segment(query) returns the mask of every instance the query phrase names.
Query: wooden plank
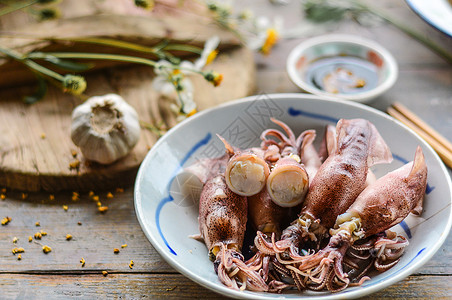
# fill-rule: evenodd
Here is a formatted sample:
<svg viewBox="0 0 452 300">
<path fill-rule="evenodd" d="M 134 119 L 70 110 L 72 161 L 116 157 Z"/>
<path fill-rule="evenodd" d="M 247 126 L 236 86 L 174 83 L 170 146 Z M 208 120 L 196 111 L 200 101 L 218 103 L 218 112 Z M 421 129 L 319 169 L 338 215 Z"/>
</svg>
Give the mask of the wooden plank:
<svg viewBox="0 0 452 300">
<path fill-rule="evenodd" d="M 117 54 L 156 59 L 156 56 L 148 52 L 140 52 L 108 46 L 77 41 L 81 39 L 108 39 L 133 43 L 149 47 L 154 46 L 164 41 L 174 44 L 182 44 L 196 46 L 202 48 L 206 40 L 214 36 L 218 36 L 222 42 L 219 48 L 225 50 L 239 45 L 239 41 L 231 32 L 221 29 L 207 19 L 193 16 L 183 18 L 170 16 L 161 16 L 157 17 L 104 14 L 100 15 L 91 15 L 45 22 L 15 30 L 13 34 L 0 31 L 0 45 L 17 51 L 21 53 L 36 52 L 79 52 Z M 36 80 L 35 76 L 24 65 L 9 59 L 4 59 L 0 57 L 0 87 L 19 86 Z M 121 62 L 109 61 L 96 61 L 93 70 L 119 65 L 125 65 Z M 192 52 L 176 51 L 169 51 L 174 55 L 182 57 L 194 56 Z M 62 71 L 40 60 L 41 65 L 57 71 Z M 56 39 L 52 41 L 41 41 L 47 38 Z M 182 32 L 179 28 L 185 28 Z M 2 37 L 2 35 L 8 36 L 12 37 Z M 21 38 L 23 36 L 31 38 Z"/>
<path fill-rule="evenodd" d="M 114 198 L 106 199 L 106 192 L 99 193 L 101 203 L 109 207 L 108 213 L 102 214 L 98 212 L 96 203 L 86 194 L 82 194 L 79 201 L 73 202 L 70 193 L 55 194 L 55 201 L 48 200 L 48 195 L 42 193 L 30 195 L 26 200 L 22 200 L 19 193 L 7 192 L 8 198 L 0 203 L 0 218 L 8 216 L 13 219 L 8 225 L 0 227 L 0 265 L 9 266 L 0 272 L 48 272 L 69 273 L 97 272 L 104 269 L 120 272 L 175 272 L 160 256 L 154 249 L 144 235 L 135 217 L 132 188 L 128 188 L 124 193 L 117 193 L 113 190 Z M 452 275 L 452 232 L 445 243 L 431 260 L 417 272 L 417 274 Z M 29 243 L 27 237 L 41 230 L 47 231 L 48 235 Z M 23 247 L 26 252 L 22 254 L 22 260 L 18 261 L 11 251 L 15 247 Z M 41 244 L 52 247 L 52 252 L 46 255 L 42 251 Z M 134 269 L 129 271 L 128 264 L 132 258 L 135 263 Z M 83 257 L 87 262 L 83 269 L 78 261 Z M 65 237 L 68 233 L 73 236 L 73 240 L 67 242 Z M 15 246 L 12 241 L 15 236 L 20 240 Z M 121 249 L 119 254 L 112 253 L 114 248 Z M 68 211 L 63 210 L 63 205 L 68 205 Z M 126 248 L 120 248 L 122 244 L 128 244 Z M 40 222 L 40 227 L 35 226 L 36 221 Z M 80 221 L 82 225 L 76 225 Z"/>
<path fill-rule="evenodd" d="M 32 92 L 28 87 L 23 89 L 12 89 L 0 92 L 0 119 L 3 124 L 0 128 L 0 186 L 27 191 L 89 190 L 101 187 L 105 189 L 113 187 L 119 183 L 132 183 L 137 168 L 158 137 L 149 131 L 143 129 L 139 142 L 129 155 L 113 164 L 107 166 L 86 162 L 70 137 L 71 110 L 82 101 L 53 88 L 51 88 L 45 98 L 34 105 L 26 105 L 20 100 L 22 96 Z M 152 87 L 153 71 L 148 67 L 130 67 L 128 68 L 116 68 L 106 72 L 93 74 L 87 77 L 88 84 L 87 95 L 101 95 L 109 93 L 118 93 L 137 110 L 140 120 L 157 125 L 161 120 L 168 129 L 175 124 L 174 117 L 169 108 L 169 101 L 162 98 Z M 221 85 L 216 88 L 199 76 L 193 74 L 192 79 L 195 91 L 194 96 L 200 110 L 220 103 L 252 94 L 255 86 L 255 67 L 251 51 L 244 48 L 238 48 L 222 53 L 209 67 L 224 75 L 224 79 Z M 80 153 L 77 158 L 81 161 L 80 170 L 70 170 L 69 165 L 74 159 L 70 153 L 74 150 Z"/>
<path fill-rule="evenodd" d="M 59 299 L 64 299 L 68 297 L 82 297 L 88 299 L 100 298 L 105 299 L 117 298 L 136 299 L 226 299 L 226 298 L 195 283 L 182 275 L 174 274 L 130 274 L 118 273 L 109 274 L 105 277 L 99 272 L 98 274 L 80 275 L 48 275 L 10 274 L 0 274 L 0 285 L 2 292 L 2 299 L 42 299 L 46 298 Z M 452 295 L 452 276 L 410 276 L 405 280 L 362 299 L 425 299 L 429 298 L 446 299 Z"/>
</svg>

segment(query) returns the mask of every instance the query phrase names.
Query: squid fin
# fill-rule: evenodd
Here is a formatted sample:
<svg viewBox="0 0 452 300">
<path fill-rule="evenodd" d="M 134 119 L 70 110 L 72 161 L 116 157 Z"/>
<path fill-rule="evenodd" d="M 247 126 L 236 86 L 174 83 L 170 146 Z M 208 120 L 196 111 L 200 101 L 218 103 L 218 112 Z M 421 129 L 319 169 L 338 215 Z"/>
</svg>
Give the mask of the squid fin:
<svg viewBox="0 0 452 300">
<path fill-rule="evenodd" d="M 393 159 L 392 154 L 388 146 L 376 128 L 373 124 L 369 122 L 372 133 L 370 140 L 369 150 L 368 165 L 370 167 L 377 164 L 387 163 L 391 163 Z"/>
<path fill-rule="evenodd" d="M 420 146 L 418 146 L 415 155 L 412 167 L 410 172 L 406 178 L 407 182 L 411 185 L 415 186 L 419 186 L 420 188 L 424 189 L 424 193 L 419 193 L 420 195 L 416 205 L 411 212 L 416 215 L 421 215 L 423 208 L 423 203 L 426 186 L 427 174 L 427 166 L 425 162 L 425 158 L 422 150 Z"/>
<path fill-rule="evenodd" d="M 229 142 L 225 141 L 227 140 L 223 138 L 223 137 L 218 134 L 217 135 L 217 136 L 223 143 L 226 149 L 226 153 L 230 155 L 230 156 L 234 155 L 236 151 L 234 149 L 229 143 Z"/>
<path fill-rule="evenodd" d="M 325 126 L 324 135 L 319 148 L 319 156 L 323 162 L 327 157 L 333 153 L 334 153 L 337 147 L 336 132 L 336 127 L 330 124 L 329 124 Z"/>
<path fill-rule="evenodd" d="M 197 241 L 204 243 L 204 239 L 201 234 L 192 234 L 194 235 L 189 235 L 189 238 L 191 238 Z"/>
</svg>

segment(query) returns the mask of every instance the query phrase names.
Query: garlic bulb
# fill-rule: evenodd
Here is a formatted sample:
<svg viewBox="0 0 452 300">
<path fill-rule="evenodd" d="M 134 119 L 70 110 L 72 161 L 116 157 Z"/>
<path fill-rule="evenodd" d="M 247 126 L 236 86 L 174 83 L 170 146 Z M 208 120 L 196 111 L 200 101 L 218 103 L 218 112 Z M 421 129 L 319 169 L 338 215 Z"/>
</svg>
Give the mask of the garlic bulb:
<svg viewBox="0 0 452 300">
<path fill-rule="evenodd" d="M 123 98 L 116 94 L 108 94 L 106 95 L 92 97 L 74 109 L 72 114 L 71 137 L 73 142 L 80 147 L 82 153 L 86 159 L 98 162 L 102 164 L 109 164 L 128 154 L 138 141 L 140 136 L 140 126 L 137 113 Z"/>
</svg>

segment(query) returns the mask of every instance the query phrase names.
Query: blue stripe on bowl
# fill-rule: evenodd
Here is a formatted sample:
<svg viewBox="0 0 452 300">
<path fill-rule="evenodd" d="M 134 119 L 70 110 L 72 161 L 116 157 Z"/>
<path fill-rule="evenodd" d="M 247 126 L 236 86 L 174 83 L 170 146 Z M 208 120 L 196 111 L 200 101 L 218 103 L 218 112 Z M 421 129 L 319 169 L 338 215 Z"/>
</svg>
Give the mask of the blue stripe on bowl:
<svg viewBox="0 0 452 300">
<path fill-rule="evenodd" d="M 176 169 L 174 170 L 168 185 L 167 188 L 167 192 L 168 196 L 162 199 L 159 203 L 157 207 L 155 216 L 156 224 L 157 229 L 160 236 L 167 247 L 172 254 L 177 255 L 177 254 L 170 246 L 168 242 L 163 234 L 160 223 L 160 215 L 163 208 L 166 204 L 174 200 L 170 194 L 169 190 L 174 179 L 178 173 L 182 170 L 183 166 L 192 155 L 201 147 L 205 145 L 210 141 L 212 137 L 212 133 L 208 133 L 205 137 L 199 141 L 191 148 L 180 162 Z"/>
<path fill-rule="evenodd" d="M 299 116 L 303 116 L 316 119 L 319 119 L 331 122 L 336 123 L 340 120 L 339 119 L 332 117 L 320 114 L 312 113 L 302 110 L 296 109 L 292 107 L 291 107 L 289 108 L 288 109 L 288 113 L 289 115 L 294 117 Z"/>
</svg>

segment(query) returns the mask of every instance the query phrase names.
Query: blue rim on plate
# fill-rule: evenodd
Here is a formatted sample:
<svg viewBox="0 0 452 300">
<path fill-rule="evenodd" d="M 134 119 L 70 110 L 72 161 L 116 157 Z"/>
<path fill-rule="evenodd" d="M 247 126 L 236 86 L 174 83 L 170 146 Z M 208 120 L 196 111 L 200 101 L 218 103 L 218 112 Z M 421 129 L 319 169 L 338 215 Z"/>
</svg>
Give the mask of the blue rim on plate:
<svg viewBox="0 0 452 300">
<path fill-rule="evenodd" d="M 161 138 L 148 153 L 139 170 L 135 185 L 135 208 L 138 220 L 145 235 L 162 257 L 175 269 L 197 283 L 216 292 L 233 298 L 264 299 L 288 298 L 293 299 L 335 299 L 339 297 L 356 298 L 381 290 L 407 277 L 429 260 L 435 253 L 446 239 L 452 223 L 452 183 L 447 170 L 434 150 L 410 129 L 382 112 L 364 105 L 348 101 L 326 99 L 318 96 L 299 94 L 275 94 L 254 96 L 227 103 L 217 107 L 203 111 L 177 125 Z M 234 117 L 239 123 L 246 119 L 260 129 L 269 125 L 269 115 L 289 122 L 289 126 L 300 123 L 308 124 L 319 128 L 327 123 L 334 123 L 341 117 L 348 118 L 361 117 L 366 118 L 382 127 L 389 126 L 388 135 L 398 135 L 388 141 L 389 145 L 403 145 L 393 151 L 395 163 L 376 171 L 381 174 L 402 165 L 408 160 L 412 160 L 410 149 L 417 144 L 423 148 L 429 167 L 429 187 L 427 193 L 428 199 L 442 199 L 441 204 L 437 201 L 427 201 L 423 218 L 406 219 L 406 223 L 402 223 L 397 231 L 405 233 L 412 243 L 398 265 L 366 282 L 360 287 L 353 287 L 338 293 L 320 292 L 311 292 L 283 294 L 261 293 L 246 291 L 241 292 L 230 289 L 220 284 L 213 270 L 213 264 L 208 260 L 206 246 L 188 238 L 188 234 L 198 234 L 196 204 L 189 207 L 183 207 L 174 202 L 170 193 L 170 186 L 178 172 L 188 165 L 197 156 L 206 157 L 204 150 L 210 146 L 214 147 L 222 143 L 215 140 L 215 130 L 224 136 L 227 128 L 222 127 Z M 264 110 L 274 113 L 265 116 Z M 427 232 L 432 236 L 427 239 Z M 218 156 L 210 154 L 210 158 Z"/>
<path fill-rule="evenodd" d="M 452 4 L 445 0 L 405 0 L 412 10 L 433 27 L 451 37 L 452 37 Z"/>
</svg>

